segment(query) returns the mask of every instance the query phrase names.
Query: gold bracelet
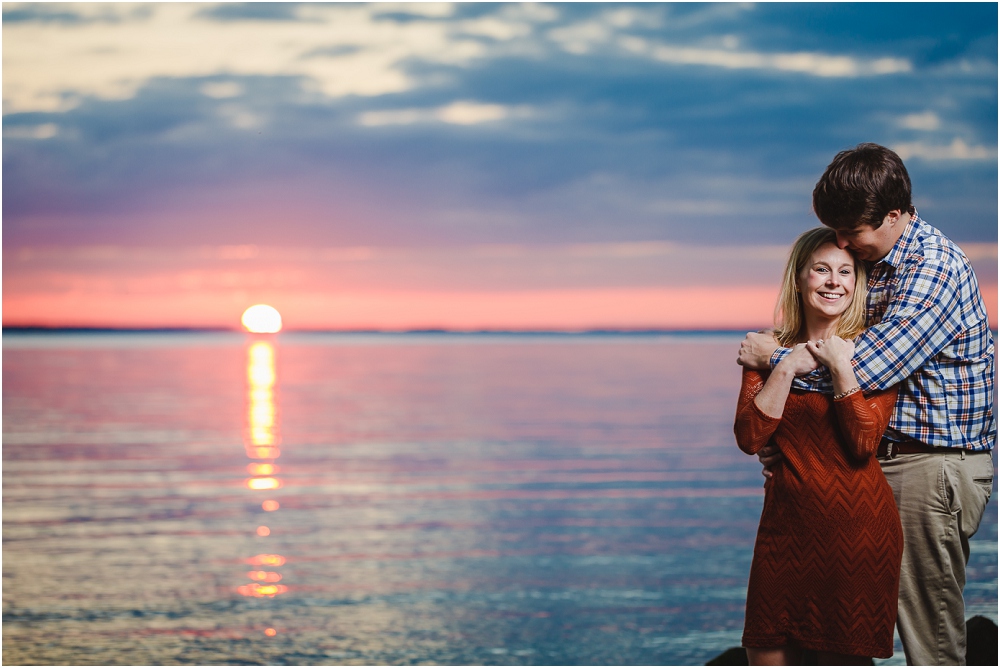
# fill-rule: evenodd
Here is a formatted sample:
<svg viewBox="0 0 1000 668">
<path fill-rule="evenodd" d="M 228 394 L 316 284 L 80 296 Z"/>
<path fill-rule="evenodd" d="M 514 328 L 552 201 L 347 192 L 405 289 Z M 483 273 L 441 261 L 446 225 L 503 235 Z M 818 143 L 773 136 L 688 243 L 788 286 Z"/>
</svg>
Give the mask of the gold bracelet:
<svg viewBox="0 0 1000 668">
<path fill-rule="evenodd" d="M 856 386 L 851 389 L 842 393 L 835 394 L 833 398 L 834 401 L 840 400 L 857 392 L 861 390 L 860 386 Z"/>
</svg>

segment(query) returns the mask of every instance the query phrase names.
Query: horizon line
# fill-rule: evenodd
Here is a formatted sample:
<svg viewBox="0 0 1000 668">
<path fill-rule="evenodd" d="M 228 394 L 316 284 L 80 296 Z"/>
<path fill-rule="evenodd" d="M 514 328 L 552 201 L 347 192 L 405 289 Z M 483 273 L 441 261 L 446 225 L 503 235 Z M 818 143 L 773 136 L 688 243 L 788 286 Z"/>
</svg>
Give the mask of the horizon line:
<svg viewBox="0 0 1000 668">
<path fill-rule="evenodd" d="M 517 335 L 568 335 L 621 334 L 625 335 L 745 333 L 749 331 L 759 331 L 761 328 L 659 328 L 655 327 L 615 328 L 602 327 L 581 329 L 575 328 L 538 328 L 516 329 L 488 328 L 477 329 L 439 328 L 415 328 L 397 329 L 387 328 L 317 329 L 286 329 L 274 334 L 253 334 L 237 328 L 211 327 L 103 327 L 81 326 L 2 325 L 2 333 L 21 334 L 67 334 L 72 333 L 91 334 L 140 333 L 160 334 L 183 333 L 242 333 L 254 336 L 276 336 L 284 333 L 293 334 L 404 334 Z"/>
</svg>

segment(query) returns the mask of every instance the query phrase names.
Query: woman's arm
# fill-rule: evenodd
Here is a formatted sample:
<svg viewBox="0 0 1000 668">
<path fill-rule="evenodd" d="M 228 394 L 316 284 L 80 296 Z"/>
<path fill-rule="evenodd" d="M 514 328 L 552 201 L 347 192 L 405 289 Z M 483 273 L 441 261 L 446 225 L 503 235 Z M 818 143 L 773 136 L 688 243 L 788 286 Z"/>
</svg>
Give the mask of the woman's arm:
<svg viewBox="0 0 1000 668">
<path fill-rule="evenodd" d="M 850 455 L 857 460 L 864 460 L 875 455 L 881 439 L 892 416 L 899 388 L 894 387 L 887 390 L 877 392 L 867 397 L 860 392 L 856 392 L 840 399 L 835 399 L 834 404 L 840 428 Z"/>
<path fill-rule="evenodd" d="M 744 367 L 742 375 L 742 384 L 739 398 L 734 426 L 734 431 L 737 443 L 741 450 L 750 455 L 754 454 L 768 442 L 780 422 L 780 418 L 773 418 L 764 413 L 756 406 L 755 399 L 765 385 L 765 380 L 760 372 Z"/>
<path fill-rule="evenodd" d="M 780 422 L 792 382 L 796 374 L 815 367 L 815 359 L 807 351 L 804 344 L 799 344 L 787 358 L 773 370 L 765 380 L 759 372 L 744 367 L 743 380 L 734 427 L 737 443 L 741 449 L 748 454 L 756 454 L 768 441 Z"/>
<path fill-rule="evenodd" d="M 863 396 L 851 362 L 855 347 L 852 341 L 835 337 L 825 341 L 808 342 L 807 347 L 816 358 L 830 370 L 834 388 L 834 403 L 841 432 L 845 438 L 849 455 L 858 460 L 863 460 L 874 455 L 892 414 L 897 394 L 896 388 L 876 393 L 868 397 Z"/>
<path fill-rule="evenodd" d="M 768 378 L 763 388 L 756 397 L 754 401 L 761 411 L 774 418 L 780 418 L 793 381 L 795 377 L 815 369 L 818 364 L 815 357 L 808 351 L 805 344 L 797 344 L 792 349 L 791 353 L 787 356 L 777 365 Z"/>
</svg>

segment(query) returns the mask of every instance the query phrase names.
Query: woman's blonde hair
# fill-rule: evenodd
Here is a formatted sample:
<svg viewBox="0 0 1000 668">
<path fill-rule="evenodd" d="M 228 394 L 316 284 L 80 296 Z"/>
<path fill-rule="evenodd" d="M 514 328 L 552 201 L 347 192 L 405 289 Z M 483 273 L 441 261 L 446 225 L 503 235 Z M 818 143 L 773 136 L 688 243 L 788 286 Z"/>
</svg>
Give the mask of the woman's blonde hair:
<svg viewBox="0 0 1000 668">
<path fill-rule="evenodd" d="M 805 324 L 801 295 L 798 288 L 798 277 L 805 267 L 816 250 L 827 243 L 837 244 L 836 234 L 831 228 L 819 227 L 807 231 L 798 237 L 793 246 L 785 269 L 781 290 L 775 310 L 775 337 L 782 346 L 789 347 L 804 340 Z M 839 320 L 836 334 L 842 338 L 854 338 L 865 329 L 865 310 L 867 286 L 867 273 L 864 263 L 855 258 L 854 267 L 856 284 L 852 301 Z"/>
</svg>

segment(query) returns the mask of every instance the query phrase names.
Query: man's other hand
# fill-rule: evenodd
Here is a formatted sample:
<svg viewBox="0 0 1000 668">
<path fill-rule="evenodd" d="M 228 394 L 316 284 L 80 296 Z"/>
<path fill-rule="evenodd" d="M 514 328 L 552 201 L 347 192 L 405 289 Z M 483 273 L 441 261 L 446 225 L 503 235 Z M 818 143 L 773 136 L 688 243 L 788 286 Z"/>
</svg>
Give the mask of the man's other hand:
<svg viewBox="0 0 1000 668">
<path fill-rule="evenodd" d="M 771 331 L 765 332 L 749 332 L 741 344 L 737 363 L 742 366 L 757 370 L 768 370 L 770 366 L 770 358 L 779 347 Z"/>
<path fill-rule="evenodd" d="M 759 461 L 763 467 L 762 474 L 765 478 L 771 478 L 773 475 L 773 469 L 782 461 L 783 457 L 780 450 L 777 445 L 766 445 L 759 450 L 757 454 Z"/>
</svg>

